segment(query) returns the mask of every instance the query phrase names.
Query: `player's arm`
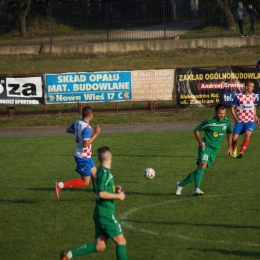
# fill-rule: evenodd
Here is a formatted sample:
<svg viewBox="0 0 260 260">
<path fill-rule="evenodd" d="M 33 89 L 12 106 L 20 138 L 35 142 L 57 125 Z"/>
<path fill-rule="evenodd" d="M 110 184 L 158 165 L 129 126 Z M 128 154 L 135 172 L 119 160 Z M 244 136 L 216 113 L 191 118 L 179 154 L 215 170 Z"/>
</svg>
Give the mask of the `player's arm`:
<svg viewBox="0 0 260 260">
<path fill-rule="evenodd" d="M 227 152 L 230 157 L 232 154 L 233 149 L 232 144 L 232 129 L 230 121 L 229 124 L 227 126 L 227 131 L 226 129 L 227 136 L 228 148 Z"/>
<path fill-rule="evenodd" d="M 236 123 L 237 122 L 239 121 L 236 115 L 235 106 L 231 105 L 230 110 L 233 117 Z"/>
<path fill-rule="evenodd" d="M 232 133 L 227 133 L 228 148 L 228 151 L 227 152 L 230 157 L 232 154 L 233 149 L 232 146 Z"/>
<path fill-rule="evenodd" d="M 238 96 L 235 96 L 231 104 L 230 110 L 233 117 L 235 121 L 235 122 L 239 122 L 239 119 L 237 118 L 236 111 L 236 106 L 238 105 L 239 101 L 237 97 Z"/>
<path fill-rule="evenodd" d="M 258 124 L 259 123 L 259 119 L 257 115 L 256 104 L 254 107 L 254 112 L 255 120 Z"/>
<path fill-rule="evenodd" d="M 67 133 L 74 134 L 75 132 L 76 131 L 72 130 L 69 126 L 66 130 Z"/>
<path fill-rule="evenodd" d="M 123 201 L 125 199 L 125 195 L 123 191 L 122 191 L 118 193 L 110 193 L 106 191 L 99 191 L 98 194 L 99 198 L 104 199 L 108 199 L 106 200 L 113 199 L 118 199 Z"/>
<path fill-rule="evenodd" d="M 94 130 L 94 134 L 90 137 L 92 138 L 86 139 L 84 139 L 84 147 L 88 147 L 91 143 L 92 144 L 99 134 L 100 134 L 101 130 L 100 126 L 96 126 Z"/>
<path fill-rule="evenodd" d="M 123 191 L 122 186 L 116 185 L 115 188 L 116 193 L 119 193 Z"/>
<path fill-rule="evenodd" d="M 74 134 L 75 132 L 75 125 L 73 122 L 73 124 L 69 126 L 66 130 L 67 133 Z"/>
<path fill-rule="evenodd" d="M 201 139 L 200 135 L 200 131 L 197 130 L 197 128 L 195 128 L 194 133 L 196 139 L 199 145 L 202 149 L 205 148 L 205 144 Z"/>
</svg>

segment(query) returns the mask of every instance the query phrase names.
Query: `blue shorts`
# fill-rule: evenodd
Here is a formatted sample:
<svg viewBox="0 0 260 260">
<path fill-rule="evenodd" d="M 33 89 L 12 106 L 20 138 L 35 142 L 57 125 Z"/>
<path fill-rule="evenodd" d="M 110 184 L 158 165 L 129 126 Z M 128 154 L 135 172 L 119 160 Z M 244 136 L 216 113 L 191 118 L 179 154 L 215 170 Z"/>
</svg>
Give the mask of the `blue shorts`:
<svg viewBox="0 0 260 260">
<path fill-rule="evenodd" d="M 254 130 L 255 123 L 253 122 L 245 122 L 247 123 L 241 122 L 236 122 L 234 126 L 234 129 L 233 134 L 237 134 L 241 135 L 245 133 L 247 131 L 253 132 Z"/>
<path fill-rule="evenodd" d="M 91 169 L 96 166 L 95 165 L 94 160 L 93 162 L 92 158 L 81 158 L 74 156 L 74 158 L 77 164 L 76 171 L 77 172 L 81 175 L 84 176 L 90 176 L 91 174 Z"/>
</svg>

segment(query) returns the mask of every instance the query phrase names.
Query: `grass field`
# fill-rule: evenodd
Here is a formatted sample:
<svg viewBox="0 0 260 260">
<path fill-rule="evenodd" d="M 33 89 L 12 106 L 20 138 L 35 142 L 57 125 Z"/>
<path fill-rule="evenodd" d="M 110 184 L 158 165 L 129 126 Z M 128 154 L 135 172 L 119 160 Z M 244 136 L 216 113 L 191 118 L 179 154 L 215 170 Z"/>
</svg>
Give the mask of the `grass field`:
<svg viewBox="0 0 260 260">
<path fill-rule="evenodd" d="M 94 144 L 94 159 L 97 163 L 96 150 L 99 146 L 106 145 L 110 146 L 113 153 L 113 173 L 117 184 L 122 185 L 126 193 L 125 202 L 117 201 L 117 215 L 121 222 L 128 244 L 127 248 L 129 259 L 136 260 L 161 259 L 166 260 L 178 259 L 182 260 L 191 259 L 229 260 L 236 259 L 260 259 L 260 228 L 259 215 L 260 211 L 259 162 L 260 131 L 256 129 L 244 159 L 229 158 L 226 154 L 227 145 L 225 141 L 216 162 L 204 177 L 201 188 L 206 194 L 200 197 L 192 197 L 193 184 L 185 187 L 181 196 L 174 196 L 176 182 L 182 179 L 195 168 L 197 145 L 192 131 L 150 133 L 114 134 L 101 134 Z M 55 197 L 54 181 L 64 181 L 77 177 L 73 156 L 74 146 L 73 135 L 59 137 L 6 138 L 1 140 L 0 183 L 1 210 L 0 217 L 1 228 L 0 245 L 1 250 L 0 259 L 24 259 L 28 260 L 43 259 L 53 260 L 58 259 L 60 250 L 74 248 L 84 243 L 93 241 L 94 228 L 92 220 L 92 213 L 94 205 L 94 194 L 91 187 L 62 191 L 60 200 Z M 106 252 L 87 256 L 78 259 L 115 259 L 115 245 L 110 241 Z M 153 167 L 157 173 L 155 179 L 147 180 L 141 175 L 145 167 Z"/>
</svg>

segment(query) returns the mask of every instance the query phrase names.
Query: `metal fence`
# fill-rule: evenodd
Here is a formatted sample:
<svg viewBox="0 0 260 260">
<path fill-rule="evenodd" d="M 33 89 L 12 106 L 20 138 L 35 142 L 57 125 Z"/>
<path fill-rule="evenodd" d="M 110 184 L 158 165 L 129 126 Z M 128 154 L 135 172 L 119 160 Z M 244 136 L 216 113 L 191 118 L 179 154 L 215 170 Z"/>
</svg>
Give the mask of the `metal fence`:
<svg viewBox="0 0 260 260">
<path fill-rule="evenodd" d="M 192 38 L 232 36 L 238 35 L 238 29 L 234 19 L 235 10 L 237 6 L 236 1 L 230 8 L 231 17 L 227 17 L 216 1 L 188 0 L 162 0 L 158 1 L 148 0 L 128 0 L 130 1 L 106 2 L 79 2 L 68 4 L 31 5 L 28 10 L 21 6 L 0 5 L 0 45 L 17 45 L 79 43 L 121 41 L 156 39 L 165 39 Z M 249 20 L 246 18 L 245 27 L 249 26 Z"/>
<path fill-rule="evenodd" d="M 159 102 L 151 101 L 147 102 L 143 101 L 144 102 L 124 102 L 90 103 L 86 103 L 95 108 L 95 113 L 102 113 L 100 114 L 109 113 L 124 113 L 135 112 L 133 113 L 142 112 L 169 112 L 178 111 L 179 107 L 177 106 L 175 101 L 157 101 Z M 71 104 L 66 104 L 46 105 L 41 107 L 31 106 L 0 106 L 0 119 L 7 116 L 11 117 L 16 116 L 24 116 L 47 115 L 56 115 L 76 113 L 81 113 L 82 106 L 87 104 L 85 103 L 75 103 Z"/>
</svg>

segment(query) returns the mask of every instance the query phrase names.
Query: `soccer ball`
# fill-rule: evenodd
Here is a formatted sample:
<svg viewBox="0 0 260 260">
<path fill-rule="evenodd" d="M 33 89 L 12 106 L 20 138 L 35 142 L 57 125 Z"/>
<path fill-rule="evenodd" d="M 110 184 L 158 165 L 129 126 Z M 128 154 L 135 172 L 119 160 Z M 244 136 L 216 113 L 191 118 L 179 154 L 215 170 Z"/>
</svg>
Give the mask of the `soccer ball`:
<svg viewBox="0 0 260 260">
<path fill-rule="evenodd" d="M 147 179 L 149 179 L 149 180 L 154 178 L 155 176 L 155 172 L 153 168 L 146 168 L 143 172 L 144 177 Z"/>
</svg>

